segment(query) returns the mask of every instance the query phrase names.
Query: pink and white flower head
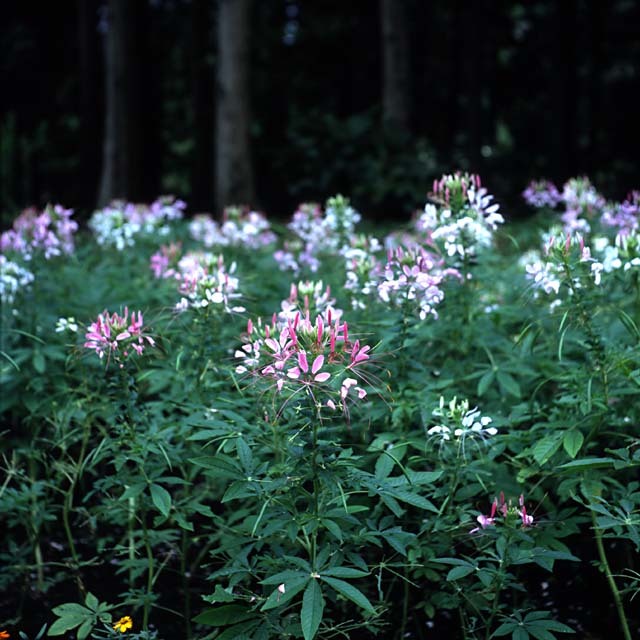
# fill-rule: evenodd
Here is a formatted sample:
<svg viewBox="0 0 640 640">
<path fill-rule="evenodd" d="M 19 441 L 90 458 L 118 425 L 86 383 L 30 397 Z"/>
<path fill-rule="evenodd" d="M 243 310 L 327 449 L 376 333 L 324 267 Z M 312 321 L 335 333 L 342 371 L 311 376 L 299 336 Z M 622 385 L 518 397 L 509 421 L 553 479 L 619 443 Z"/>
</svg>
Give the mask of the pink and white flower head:
<svg viewBox="0 0 640 640">
<path fill-rule="evenodd" d="M 0 251 L 20 253 L 25 260 L 30 260 L 37 253 L 42 254 L 46 260 L 65 254 L 71 254 L 74 250 L 74 235 L 78 229 L 78 224 L 71 217 L 74 211 L 57 205 L 47 205 L 43 211 L 32 208 L 26 209 L 15 219 L 11 230 L 4 232 L 0 235 Z"/>
<path fill-rule="evenodd" d="M 387 262 L 377 282 L 377 291 L 380 299 L 397 307 L 403 308 L 409 305 L 416 309 L 421 320 L 431 315 L 437 318 L 436 306 L 444 300 L 444 292 L 441 288 L 443 281 L 448 277 L 462 278 L 456 269 L 443 268 L 443 261 L 422 248 L 408 248 L 399 247 L 389 251 Z"/>
<path fill-rule="evenodd" d="M 155 340 L 144 330 L 142 311 L 132 312 L 129 319 L 129 309 L 125 307 L 123 316 L 116 313 L 109 314 L 106 310 L 98 316 L 97 320 L 91 324 L 85 335 L 84 347 L 95 351 L 101 360 L 107 354 L 107 364 L 112 360 L 118 363 L 121 369 L 127 360 L 135 355 L 141 356 L 147 346 L 155 346 Z"/>
<path fill-rule="evenodd" d="M 171 230 L 171 223 L 181 218 L 186 205 L 183 201 L 176 199 L 172 196 L 162 196 L 149 205 L 129 203 L 123 200 L 115 200 L 102 209 L 95 211 L 89 221 L 89 227 L 93 232 L 97 243 L 102 246 L 112 246 L 121 251 L 136 244 L 136 240 L 140 238 L 156 238 L 160 236 L 167 236 Z"/>
<path fill-rule="evenodd" d="M 507 504 L 505 497 L 504 492 L 500 492 L 499 497 L 494 498 L 489 515 L 481 514 L 477 516 L 476 520 L 480 526 L 471 530 L 470 534 L 477 533 L 488 527 L 498 526 L 500 524 L 506 524 L 511 526 L 518 525 L 524 529 L 533 526 L 534 521 L 534 517 L 527 513 L 523 495 L 519 496 L 517 507 L 512 506 L 511 499 Z"/>
<path fill-rule="evenodd" d="M 275 315 L 270 325 L 263 325 L 261 321 L 255 322 L 249 321 L 241 349 L 236 349 L 235 356 L 241 362 L 236 368 L 236 372 L 255 376 L 275 386 L 276 392 L 291 395 L 304 390 L 313 396 L 317 404 L 334 410 L 340 407 L 344 408 L 348 399 L 353 398 L 363 399 L 368 394 L 361 385 L 362 367 L 370 358 L 370 347 L 350 338 L 347 323 L 332 317 L 329 311 L 326 316 L 318 315 L 311 321 L 309 314 L 302 315 L 298 313 L 284 325 L 278 322 Z"/>
<path fill-rule="evenodd" d="M 281 302 L 281 310 L 278 314 L 278 324 L 283 327 L 298 314 L 305 316 L 309 315 L 314 316 L 321 315 L 326 324 L 330 317 L 335 321 L 342 317 L 343 311 L 334 306 L 336 301 L 332 296 L 330 286 L 324 287 L 323 282 L 319 281 L 303 281 L 291 284 L 289 297 Z"/>
<path fill-rule="evenodd" d="M 192 238 L 202 243 L 205 247 L 224 246 L 242 247 L 250 249 L 257 249 L 273 243 L 276 238 L 265 215 L 259 212 L 250 210 L 246 207 L 232 206 L 224 210 L 221 225 L 208 214 L 198 214 L 189 225 L 190 234 Z"/>
</svg>

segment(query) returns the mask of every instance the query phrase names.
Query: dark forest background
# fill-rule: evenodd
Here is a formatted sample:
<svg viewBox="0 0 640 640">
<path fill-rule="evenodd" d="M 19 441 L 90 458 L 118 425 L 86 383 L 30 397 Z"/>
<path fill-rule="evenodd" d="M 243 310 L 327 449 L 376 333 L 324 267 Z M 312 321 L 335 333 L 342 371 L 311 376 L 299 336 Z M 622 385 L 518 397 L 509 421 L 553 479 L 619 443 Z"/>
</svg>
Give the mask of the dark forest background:
<svg viewBox="0 0 640 640">
<path fill-rule="evenodd" d="M 57 2 L 23 1 L 4 3 L 0 36 L 0 211 L 4 227 L 24 207 L 54 201 L 75 208 L 82 219 L 115 196 L 146 202 L 165 192 L 184 198 L 192 211 L 220 212 L 222 205 L 243 202 L 279 218 L 290 215 L 298 203 L 344 192 L 364 214 L 380 219 L 401 216 L 422 205 L 433 178 L 457 168 L 479 173 L 508 216 L 523 214 L 519 194 L 531 178 L 547 177 L 560 183 L 570 176 L 586 174 L 607 197 L 622 199 L 630 188 L 639 188 L 638 87 L 640 52 L 640 3 L 629 0 L 496 1 L 480 0 L 85 0 Z"/>
</svg>

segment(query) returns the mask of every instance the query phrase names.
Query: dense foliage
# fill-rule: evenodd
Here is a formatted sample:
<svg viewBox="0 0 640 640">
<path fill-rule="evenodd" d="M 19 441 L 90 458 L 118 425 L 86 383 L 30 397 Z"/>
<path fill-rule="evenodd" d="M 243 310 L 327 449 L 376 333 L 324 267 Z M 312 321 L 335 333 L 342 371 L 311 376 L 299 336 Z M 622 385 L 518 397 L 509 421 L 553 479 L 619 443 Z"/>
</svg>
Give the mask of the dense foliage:
<svg viewBox="0 0 640 640">
<path fill-rule="evenodd" d="M 639 587 L 640 503 L 637 393 L 640 385 L 639 193 L 622 202 L 608 202 L 585 177 L 568 181 L 561 190 L 546 181 L 531 184 L 524 197 L 541 212 L 528 225 L 505 223 L 498 206 L 476 175 L 456 173 L 435 181 L 427 204 L 408 226 L 377 236 L 360 231 L 361 216 L 343 196 L 300 205 L 287 226 L 272 225 L 262 213 L 232 206 L 219 222 L 204 214 L 184 220 L 185 203 L 168 196 L 147 205 L 117 202 L 93 214 L 87 230 L 78 232 L 70 211 L 58 205 L 23 212 L 0 240 L 2 462 L 0 573 L 0 637 L 63 636 L 71 630 L 80 638 L 381 638 L 550 639 L 572 631 L 583 637 L 610 629 L 629 640 L 640 624 L 628 603 Z"/>
</svg>

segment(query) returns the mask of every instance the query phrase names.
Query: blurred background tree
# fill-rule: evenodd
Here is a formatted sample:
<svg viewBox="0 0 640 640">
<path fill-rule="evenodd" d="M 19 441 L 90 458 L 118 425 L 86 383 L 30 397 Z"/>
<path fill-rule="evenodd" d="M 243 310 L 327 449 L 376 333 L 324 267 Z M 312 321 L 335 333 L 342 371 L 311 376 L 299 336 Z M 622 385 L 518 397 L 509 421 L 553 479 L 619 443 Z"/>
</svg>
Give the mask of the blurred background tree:
<svg viewBox="0 0 640 640">
<path fill-rule="evenodd" d="M 422 205 L 434 177 L 456 168 L 478 172 L 513 216 L 523 209 L 518 195 L 531 177 L 546 177 L 558 182 L 585 172 L 606 195 L 619 199 L 638 185 L 637 91 L 640 55 L 640 3 L 627 0 L 508 1 L 336 0 L 79 0 L 75 3 L 44 3 L 26 0 L 4 6 L 0 50 L 3 87 L 0 97 L 0 213 L 5 227 L 21 208 L 57 200 L 85 215 L 114 196 L 146 201 L 168 191 L 186 199 L 194 210 L 220 211 L 223 205 L 242 200 L 275 216 L 288 216 L 301 200 L 322 200 L 338 190 L 352 197 L 359 210 L 380 218 L 405 215 Z"/>
</svg>

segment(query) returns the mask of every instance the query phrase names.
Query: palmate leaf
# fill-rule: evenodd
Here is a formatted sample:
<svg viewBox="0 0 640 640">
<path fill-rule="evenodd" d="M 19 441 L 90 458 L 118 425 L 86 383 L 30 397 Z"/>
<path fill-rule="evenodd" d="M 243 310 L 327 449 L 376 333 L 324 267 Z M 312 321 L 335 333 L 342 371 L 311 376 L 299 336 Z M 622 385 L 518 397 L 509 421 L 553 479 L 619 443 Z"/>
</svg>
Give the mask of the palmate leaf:
<svg viewBox="0 0 640 640">
<path fill-rule="evenodd" d="M 327 575 L 321 575 L 321 579 L 339 593 L 369 613 L 375 614 L 375 609 L 365 595 L 358 589 L 349 583 L 342 580 L 326 576 Z"/>
<path fill-rule="evenodd" d="M 301 623 L 304 640 L 312 640 L 316 634 L 322 619 L 325 604 L 320 585 L 317 579 L 313 579 L 308 583 L 303 596 L 303 601 L 301 613 Z"/>
</svg>

